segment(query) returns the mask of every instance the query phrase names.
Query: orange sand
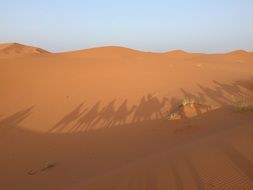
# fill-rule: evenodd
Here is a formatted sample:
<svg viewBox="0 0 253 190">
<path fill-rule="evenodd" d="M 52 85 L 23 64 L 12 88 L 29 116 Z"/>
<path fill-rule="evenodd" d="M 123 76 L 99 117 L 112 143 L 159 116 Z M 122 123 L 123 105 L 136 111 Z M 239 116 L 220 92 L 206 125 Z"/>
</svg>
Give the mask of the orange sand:
<svg viewBox="0 0 253 190">
<path fill-rule="evenodd" d="M 47 189 L 74 190 L 84 189 L 95 190 L 129 190 L 198 189 L 253 189 L 253 111 L 237 112 L 230 106 L 241 97 L 253 98 L 253 53 L 240 50 L 225 54 L 211 54 L 189 53 L 178 50 L 173 52 L 159 53 L 143 52 L 121 47 L 105 47 L 61 53 L 50 53 L 39 48 L 14 43 L 0 45 L 0 169 L 0 190 L 43 190 Z M 211 109 L 207 111 L 194 108 L 185 108 L 185 117 L 179 120 L 167 120 L 167 112 L 175 108 L 183 97 L 189 97 L 209 105 Z M 55 167 L 40 171 L 48 160 L 56 163 Z"/>
</svg>

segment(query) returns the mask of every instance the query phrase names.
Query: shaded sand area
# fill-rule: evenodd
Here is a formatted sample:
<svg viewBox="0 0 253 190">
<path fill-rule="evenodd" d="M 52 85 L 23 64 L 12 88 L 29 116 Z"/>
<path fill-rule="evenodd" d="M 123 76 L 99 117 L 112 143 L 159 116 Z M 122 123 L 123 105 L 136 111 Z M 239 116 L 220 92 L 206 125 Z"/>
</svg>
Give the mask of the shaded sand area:
<svg viewBox="0 0 253 190">
<path fill-rule="evenodd" d="M 253 53 L 242 51 L 214 55 L 176 51 L 164 53 L 143 52 L 120 47 L 106 47 L 62 53 L 52 53 L 33 47 L 16 44 L 2 44 L 0 48 L 0 163 L 0 189 L 11 190 L 30 189 L 95 190 L 102 189 L 135 190 L 197 189 L 253 189 L 253 114 L 252 110 L 240 111 L 236 110 L 241 100 L 250 100 L 253 96 Z M 169 114 L 178 107 L 186 97 L 204 106 L 185 106 L 181 110 L 179 119 L 169 120 Z"/>
</svg>

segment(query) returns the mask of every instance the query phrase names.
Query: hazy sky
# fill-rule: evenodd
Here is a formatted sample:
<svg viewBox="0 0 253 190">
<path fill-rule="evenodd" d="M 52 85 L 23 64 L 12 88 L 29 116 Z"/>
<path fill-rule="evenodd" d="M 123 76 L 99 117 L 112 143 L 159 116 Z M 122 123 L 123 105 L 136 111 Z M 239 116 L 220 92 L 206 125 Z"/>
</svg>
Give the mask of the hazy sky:
<svg viewBox="0 0 253 190">
<path fill-rule="evenodd" d="M 0 43 L 11 42 L 18 42 L 38 46 L 45 49 L 53 51 L 63 51 L 109 45 L 115 45 L 124 46 L 147 51 L 164 51 L 176 49 L 183 49 L 187 51 L 200 52 L 224 52 L 239 49 L 243 49 L 253 51 L 253 0 L 124 0 L 26 0 L 0 0 Z"/>
</svg>

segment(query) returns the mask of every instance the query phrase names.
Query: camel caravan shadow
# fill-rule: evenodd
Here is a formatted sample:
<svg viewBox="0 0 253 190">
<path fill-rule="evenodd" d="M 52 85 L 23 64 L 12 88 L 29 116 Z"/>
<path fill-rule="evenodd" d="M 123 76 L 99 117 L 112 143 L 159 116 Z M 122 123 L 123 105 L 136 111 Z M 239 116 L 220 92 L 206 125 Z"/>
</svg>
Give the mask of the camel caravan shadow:
<svg viewBox="0 0 253 190">
<path fill-rule="evenodd" d="M 150 93 L 141 97 L 138 103 L 134 105 L 130 105 L 128 99 L 121 100 L 113 99 L 105 105 L 100 101 L 95 102 L 94 105 L 87 107 L 83 101 L 71 111 L 64 116 L 53 126 L 46 132 L 51 133 L 75 133 L 88 131 L 98 129 L 117 127 L 140 126 L 155 125 L 160 122 L 167 121 L 169 112 L 178 107 L 181 112 L 180 119 L 190 119 L 185 112 L 188 109 L 181 109 L 179 103 L 182 99 L 175 97 L 162 97 L 158 98 Z M 251 79 L 238 81 L 228 84 L 221 83 L 216 81 L 213 81 L 214 86 L 204 86 L 200 84 L 196 84 L 199 88 L 199 92 L 193 94 L 193 93 L 181 88 L 182 98 L 186 97 L 190 100 L 194 99 L 208 104 L 210 100 L 220 105 L 220 107 L 224 107 L 233 103 L 233 100 L 226 95 L 227 94 L 234 98 L 241 97 L 252 98 L 253 90 L 253 78 Z M 34 106 L 18 111 L 8 116 L 0 115 L 0 128 L 10 129 L 19 127 L 22 123 L 25 120 L 32 115 L 32 113 L 35 108 Z M 195 115 L 202 115 L 203 113 L 202 108 L 194 104 L 193 108 Z M 172 124 L 171 121 L 165 124 Z"/>
<path fill-rule="evenodd" d="M 123 102 L 119 102 L 115 99 L 109 102 L 107 105 L 103 106 L 101 101 L 97 101 L 92 107 L 85 107 L 83 102 L 66 115 L 48 131 L 49 133 L 58 132 L 65 132 L 69 133 L 89 131 L 95 129 L 108 128 L 133 124 L 136 126 L 144 126 L 141 124 L 153 121 L 168 120 L 168 113 L 173 109 L 181 105 L 180 103 L 181 99 L 173 97 L 169 98 L 165 97 L 159 99 L 159 98 L 149 93 L 149 94 L 143 96 L 136 105 L 129 106 L 128 99 L 123 100 Z M 253 88 L 253 79 L 237 81 L 230 84 L 224 84 L 213 80 L 214 87 L 208 87 L 197 84 L 200 90 L 198 93 L 193 94 L 181 88 L 182 96 L 202 102 L 201 104 L 195 104 L 190 112 L 196 112 L 196 115 L 201 115 L 207 111 L 211 111 L 212 108 L 205 104 L 210 100 L 214 101 L 221 107 L 229 105 L 234 102 L 224 94 L 228 94 L 232 97 L 251 97 L 251 93 L 249 94 L 241 90 L 242 88 L 251 92 Z M 183 109 L 179 108 L 183 111 L 180 116 L 181 119 L 190 119 L 185 112 L 188 108 Z"/>
<path fill-rule="evenodd" d="M 142 122 L 147 121 L 165 119 L 166 115 L 162 113 L 162 109 L 165 107 L 168 102 L 168 98 L 164 98 L 160 101 L 157 97 L 150 94 L 146 95 L 148 96 L 143 96 L 138 104 L 130 107 L 128 104 L 128 99 L 126 99 L 117 106 L 116 107 L 117 100 L 115 99 L 111 101 L 106 105 L 102 107 L 101 104 L 103 103 L 100 101 L 96 102 L 94 105 L 89 108 L 88 107 L 84 107 L 84 103 L 82 103 L 75 108 L 69 113 L 64 116 L 59 122 L 48 131 L 49 133 L 56 132 L 60 132 L 64 131 L 68 133 L 89 131 L 94 129 L 109 128 L 119 126 L 123 126 L 127 124 L 139 123 Z"/>
<path fill-rule="evenodd" d="M 34 108 L 34 106 L 31 106 L 31 107 L 24 109 L 21 110 L 9 116 L 5 117 L 1 120 L 0 121 L 0 129 L 1 127 L 10 128 L 14 128 L 19 126 L 22 122 L 23 121 L 29 117 L 32 113 L 32 111 Z"/>
</svg>

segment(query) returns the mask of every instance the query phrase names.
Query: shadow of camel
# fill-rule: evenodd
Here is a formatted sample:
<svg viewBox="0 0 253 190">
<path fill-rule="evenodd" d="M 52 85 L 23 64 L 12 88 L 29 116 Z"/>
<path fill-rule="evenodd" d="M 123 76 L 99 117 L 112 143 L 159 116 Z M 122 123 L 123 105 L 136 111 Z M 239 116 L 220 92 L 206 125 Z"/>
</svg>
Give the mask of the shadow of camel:
<svg viewBox="0 0 253 190">
<path fill-rule="evenodd" d="M 239 80 L 235 81 L 235 84 L 245 88 L 251 91 L 253 91 L 253 78 L 252 78 L 248 80 Z"/>
<path fill-rule="evenodd" d="M 224 163 L 227 170 L 218 176 L 228 179 L 233 181 L 234 177 L 227 178 L 227 173 L 231 172 L 231 167 L 227 167 L 227 162 L 233 164 L 233 171 L 238 171 L 243 174 L 241 180 L 249 179 L 252 180 L 252 163 L 245 157 L 250 155 L 245 153 L 251 148 L 251 135 L 253 130 L 249 123 L 253 123 L 253 118 L 250 114 L 246 117 L 240 115 L 237 117 L 231 117 L 231 113 L 221 108 L 196 117 L 200 125 L 198 130 L 192 132 L 188 135 L 184 135 L 184 131 L 179 134 L 174 134 L 172 130 L 179 126 L 176 123 L 161 119 L 155 119 L 134 123 L 119 125 L 120 128 L 101 129 L 97 131 L 89 133 L 82 133 L 65 135 L 52 133 L 44 133 L 37 132 L 23 128 L 10 134 L 7 138 L 1 139 L 0 147 L 2 151 L 0 166 L 1 170 L 1 176 L 7 179 L 22 177 L 23 180 L 18 180 L 13 186 L 13 182 L 8 180 L 3 180 L 0 185 L 4 189 L 27 189 L 25 188 L 44 190 L 45 186 L 38 186 L 38 183 L 31 183 L 31 178 L 38 178 L 38 182 L 42 184 L 46 181 L 43 175 L 47 177 L 47 189 L 55 189 L 56 186 L 69 186 L 69 181 L 83 182 L 84 176 L 90 179 L 94 179 L 94 183 L 102 183 L 104 189 L 117 189 L 120 187 L 127 189 L 136 188 L 136 179 L 150 179 L 160 184 L 161 180 L 153 176 L 164 174 L 168 176 L 164 182 L 169 186 L 172 182 L 176 189 L 189 182 L 189 178 L 185 176 L 185 171 L 191 177 L 192 183 L 197 189 L 203 189 L 203 182 L 206 185 L 205 181 L 200 177 L 202 174 L 198 164 L 203 162 L 209 177 L 213 177 L 213 170 L 216 160 L 209 159 L 206 163 L 207 153 L 211 155 L 217 153 L 223 157 L 220 167 Z M 57 169 L 51 171 L 33 176 L 27 176 L 26 172 L 37 167 L 44 163 L 47 159 L 52 159 L 57 162 Z M 0 123 L 10 123 L 19 125 L 29 114 L 31 110 L 23 110 L 5 118 Z M 224 139 L 237 137 L 237 130 L 240 130 L 239 137 L 248 137 L 242 144 L 238 142 L 238 145 L 246 145 L 239 149 L 238 146 L 234 149 L 221 146 Z M 217 180 L 218 188 L 227 185 L 227 181 L 221 181 Z M 121 179 L 127 179 L 127 181 L 116 180 L 114 176 L 120 174 Z M 147 185 L 146 180 L 144 186 L 142 181 L 139 189 L 146 189 Z M 108 179 L 114 181 L 113 186 L 106 180 Z M 5 127 L 0 127 L 0 135 L 3 132 Z M 228 146 L 235 145 L 236 141 L 232 141 Z M 112 173 L 112 177 L 107 178 L 111 171 L 117 171 Z M 57 180 L 49 176 L 57 176 Z M 129 178 L 129 172 L 134 177 Z M 80 186 L 85 189 L 91 189 L 87 187 Z M 125 101 L 120 105 L 126 105 Z M 87 183 L 81 183 L 82 186 Z M 242 187 L 245 187 L 243 182 Z"/>
<path fill-rule="evenodd" d="M 15 127 L 19 126 L 21 122 L 25 120 L 26 118 L 30 116 L 34 107 L 35 106 L 32 106 L 26 109 L 24 109 L 13 114 L 4 118 L 1 120 L 0 121 L 0 127 Z"/>
<path fill-rule="evenodd" d="M 112 121 L 112 125 L 115 126 L 120 125 L 124 125 L 126 122 L 129 115 L 131 115 L 136 108 L 136 105 L 133 105 L 131 109 L 129 111 L 127 104 L 128 100 L 126 98 L 124 101 L 115 112 L 113 115 Z"/>
<path fill-rule="evenodd" d="M 84 103 L 82 103 L 78 106 L 72 111 L 66 115 L 52 128 L 47 132 L 53 132 L 55 130 L 61 131 L 62 130 L 68 125 L 72 122 L 79 118 L 79 117 L 82 113 L 81 112 L 82 106 L 83 108 Z"/>
<path fill-rule="evenodd" d="M 72 111 L 61 119 L 49 132 L 60 132 L 67 126 L 69 132 L 79 132 L 102 128 L 109 128 L 134 123 L 139 123 L 144 121 L 148 121 L 162 119 L 168 116 L 163 113 L 164 108 L 168 108 L 167 112 L 169 113 L 178 108 L 180 99 L 173 97 L 169 99 L 166 97 L 159 98 L 149 93 L 141 97 L 139 103 L 132 105 L 129 109 L 128 103 L 128 99 L 125 99 L 117 108 L 116 104 L 117 100 L 115 99 L 111 101 L 104 107 L 100 108 L 101 101 L 99 101 L 89 108 L 84 108 L 83 103 L 78 106 Z M 189 92 L 182 88 L 180 89 L 184 97 L 188 97 L 197 100 L 198 104 L 194 104 L 193 108 L 198 116 L 207 111 L 210 111 L 210 106 L 208 106 L 208 101 L 211 100 L 217 103 L 218 105 L 223 106 L 231 105 L 233 101 L 231 97 L 247 96 L 251 96 L 241 90 L 243 89 L 241 88 L 248 89 L 252 86 L 253 81 L 251 80 L 237 81 L 231 84 L 224 84 L 213 80 L 214 87 L 206 86 L 197 83 L 200 91 L 196 93 Z M 187 119 L 187 115 L 184 110 L 180 113 L 182 119 Z M 227 96 L 228 92 L 231 96 Z"/>
<path fill-rule="evenodd" d="M 99 101 L 89 108 L 85 108 L 82 103 L 69 113 L 64 116 L 56 125 L 51 128 L 48 132 L 60 132 L 64 130 L 64 129 L 68 127 L 68 132 L 77 132 L 86 131 L 97 128 L 108 128 L 126 124 L 130 122 L 137 122 L 146 121 L 154 119 L 160 119 L 164 117 L 161 111 L 168 101 L 168 98 L 164 97 L 161 101 L 156 97 L 149 93 L 147 96 L 143 96 L 140 101 L 139 105 L 132 105 L 130 109 L 128 106 L 128 101 L 126 98 L 117 108 L 116 105 L 117 100 L 115 99 L 109 102 L 107 105 L 100 109 L 101 100 Z"/>
<path fill-rule="evenodd" d="M 153 96 L 149 93 L 147 96 L 147 99 L 144 95 L 141 99 L 138 105 L 135 110 L 132 121 L 133 123 L 142 121 L 155 119 L 159 119 L 164 117 L 161 111 L 168 101 L 168 98 L 164 97 L 162 101 L 159 101 L 159 99 L 157 97 Z"/>
<path fill-rule="evenodd" d="M 94 121 L 94 125 L 96 125 L 100 123 L 102 123 L 101 125 L 106 128 L 110 127 L 112 125 L 113 117 L 115 113 L 115 107 L 116 99 L 115 99 L 110 102 L 109 103 L 108 105 L 103 108 L 102 109 L 98 114 L 96 120 Z M 89 130 L 89 128 L 85 128 L 88 130 Z"/>
<path fill-rule="evenodd" d="M 100 101 L 98 101 L 94 106 L 93 105 L 89 111 L 87 107 L 85 110 L 87 110 L 87 111 L 80 115 L 80 116 L 77 121 L 74 125 L 70 130 L 70 132 L 81 130 L 85 126 L 89 127 L 95 119 L 96 119 L 99 112 Z"/>
</svg>

